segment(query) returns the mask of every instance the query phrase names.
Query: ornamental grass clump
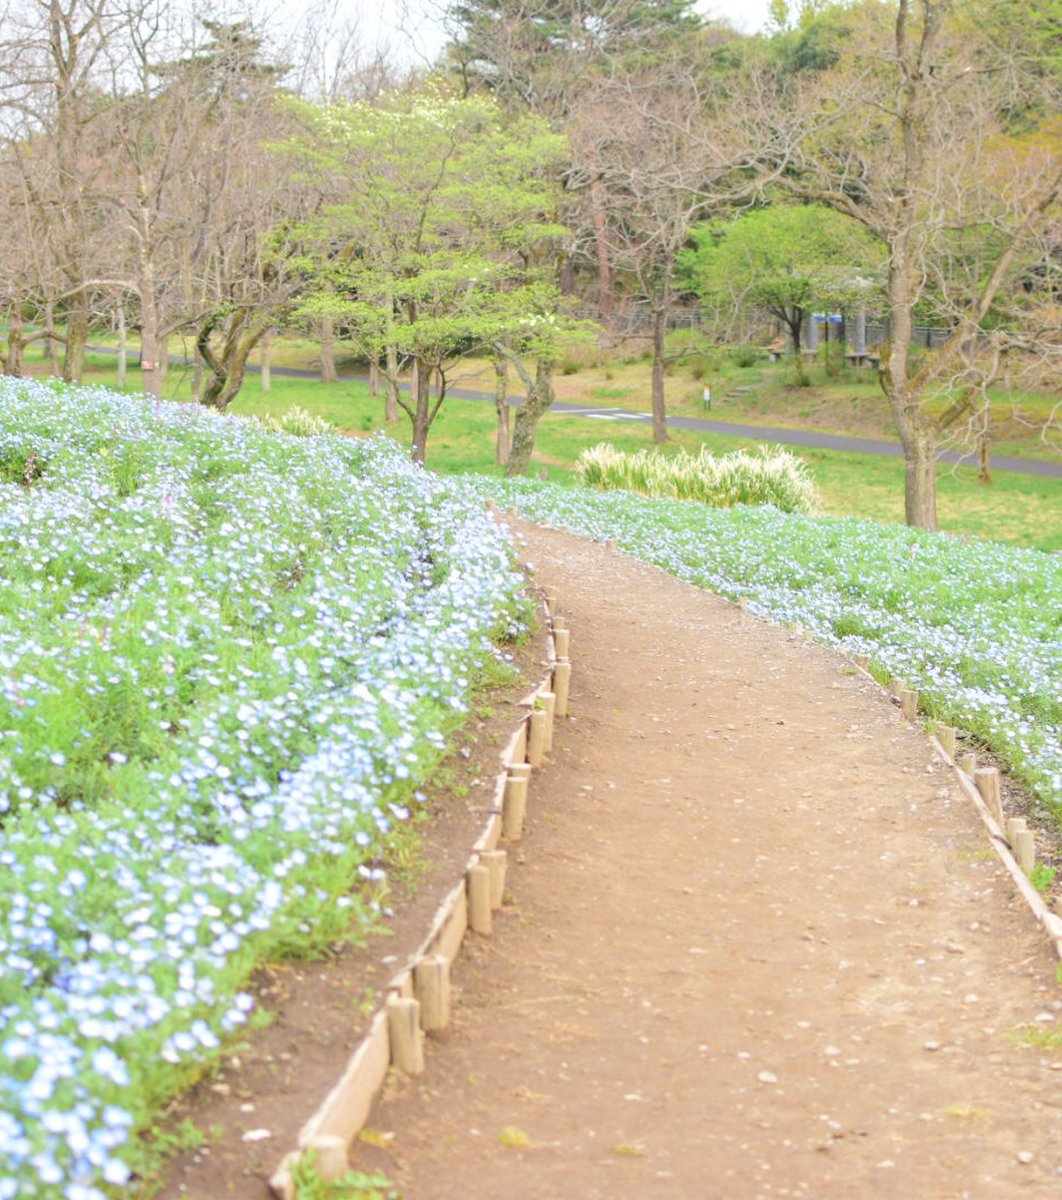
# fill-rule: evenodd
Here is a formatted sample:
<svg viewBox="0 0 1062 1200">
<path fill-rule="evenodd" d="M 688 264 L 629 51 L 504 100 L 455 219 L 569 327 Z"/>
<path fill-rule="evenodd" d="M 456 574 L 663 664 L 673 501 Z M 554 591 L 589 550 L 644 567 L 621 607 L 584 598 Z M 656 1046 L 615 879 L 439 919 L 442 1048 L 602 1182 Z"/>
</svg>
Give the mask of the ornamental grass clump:
<svg viewBox="0 0 1062 1200">
<path fill-rule="evenodd" d="M 327 420 L 297 405 L 293 405 L 279 416 L 266 415 L 255 419 L 268 432 L 283 433 L 299 437 L 313 437 L 335 432 L 335 427 Z"/>
<path fill-rule="evenodd" d="M 604 443 L 581 453 L 575 469 L 582 483 L 602 491 L 623 490 L 643 495 L 693 501 L 721 508 L 743 505 L 770 505 L 784 512 L 812 512 L 816 505 L 815 490 L 806 463 L 781 447 L 761 447 L 756 455 L 739 450 L 716 458 L 704 448 L 695 456 L 683 451 L 667 455 L 654 451 L 622 452 Z"/>
<path fill-rule="evenodd" d="M 496 641 L 520 631 L 525 604 L 508 543 L 474 499 L 453 495 L 383 439 L 290 438 L 190 405 L 0 378 L 0 688 L 0 1200 L 58 1197 L 97 1200 L 144 1165 L 135 1131 L 151 1122 L 160 1100 L 198 1073 L 254 1008 L 244 986 L 258 961 L 289 951 L 305 953 L 365 930 L 380 908 L 389 842 L 412 817 L 425 782 L 463 719 L 474 681 L 500 661 Z"/>
</svg>

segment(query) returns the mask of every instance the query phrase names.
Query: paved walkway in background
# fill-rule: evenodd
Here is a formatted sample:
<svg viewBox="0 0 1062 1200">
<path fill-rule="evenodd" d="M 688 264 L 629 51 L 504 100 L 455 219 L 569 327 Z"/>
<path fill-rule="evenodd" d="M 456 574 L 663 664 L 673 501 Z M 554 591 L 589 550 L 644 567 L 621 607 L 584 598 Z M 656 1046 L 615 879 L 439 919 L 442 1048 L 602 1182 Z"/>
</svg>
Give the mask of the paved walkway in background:
<svg viewBox="0 0 1062 1200">
<path fill-rule="evenodd" d="M 384 1146 L 357 1145 L 358 1166 L 387 1171 L 407 1200 L 715 1200 L 1058 1197 L 1062 1183 L 1062 1052 L 1016 1045 L 1012 1030 L 1056 1027 L 1062 1003 L 1050 950 L 988 847 L 981 824 L 944 767 L 881 690 L 833 653 L 643 564 L 565 533 L 522 527 L 539 583 L 556 585 L 573 635 L 572 719 L 559 725 L 551 761 L 534 781 L 527 835 L 510 853 L 509 897 L 488 940 L 471 936 L 456 969 L 457 1004 L 446 1040 L 431 1039 L 425 1076 L 392 1081 L 369 1121 Z"/>
<path fill-rule="evenodd" d="M 714 419 L 670 416 L 667 421 L 672 428 L 753 439 L 764 442 L 882 456 L 903 457 L 902 447 L 896 442 L 883 439 L 870 439 L 830 434 L 817 431 L 719 421 Z M 550 410 L 555 414 L 605 422 L 651 423 L 651 413 L 604 406 L 592 406 L 556 400 Z M 993 454 L 992 469 L 1062 479 L 1062 461 L 1044 461 Z M 453 398 L 494 404 L 493 394 L 465 388 L 454 388 L 447 393 Z M 940 462 L 977 466 L 974 457 L 943 450 L 939 456 Z M 273 375 L 297 378 L 319 378 L 319 372 L 290 368 L 273 368 Z M 340 376 L 343 381 L 367 382 L 367 378 L 359 375 Z M 524 397 L 516 395 L 510 397 L 510 407 L 519 407 Z M 171 362 L 185 362 L 180 356 L 171 356 Z M 259 371 L 258 366 L 248 366 L 248 371 Z"/>
</svg>

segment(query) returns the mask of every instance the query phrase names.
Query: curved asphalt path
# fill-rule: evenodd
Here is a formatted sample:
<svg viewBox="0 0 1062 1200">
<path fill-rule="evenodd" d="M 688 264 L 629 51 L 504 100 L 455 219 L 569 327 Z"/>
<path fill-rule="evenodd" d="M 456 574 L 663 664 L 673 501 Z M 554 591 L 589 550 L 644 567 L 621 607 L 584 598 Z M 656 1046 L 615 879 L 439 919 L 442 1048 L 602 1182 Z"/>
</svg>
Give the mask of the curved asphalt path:
<svg viewBox="0 0 1062 1200">
<path fill-rule="evenodd" d="M 881 439 L 870 439 L 773 426 L 752 425 L 689 417 L 668 416 L 668 425 L 672 428 L 754 439 L 760 441 L 813 448 L 903 458 L 903 451 L 899 443 Z M 555 400 L 549 411 L 555 414 L 604 421 L 651 424 L 651 413 L 609 407 L 597 407 Z M 992 454 L 991 469 L 1062 479 L 1062 462 L 1042 461 Z M 465 400 L 494 403 L 493 394 L 463 388 L 453 388 L 447 396 Z M 976 465 L 972 456 L 944 450 L 938 453 L 938 461 L 955 464 Z M 318 378 L 316 372 L 285 368 L 273 368 L 273 374 L 295 377 Z M 365 376 L 340 376 L 341 381 L 367 382 Z M 514 396 L 510 398 L 510 407 L 518 407 L 524 397 Z"/>
<path fill-rule="evenodd" d="M 903 458 L 902 447 L 896 442 L 880 439 L 870 439 L 773 426 L 752 425 L 689 417 L 669 416 L 668 423 L 671 428 L 740 437 L 786 445 Z M 609 407 L 597 407 L 556 400 L 549 411 L 561 415 L 604 421 L 650 424 L 651 413 Z M 1062 462 L 1033 460 L 992 454 L 991 465 L 993 470 L 1062 479 Z M 493 403 L 493 394 L 470 389 L 454 388 L 447 394 L 457 399 Z M 938 461 L 955 464 L 976 465 L 972 456 L 945 450 L 938 453 Z M 319 372 L 292 368 L 273 367 L 272 374 L 286 377 L 316 379 Z M 338 377 L 343 382 L 367 382 L 367 376 L 345 375 Z M 523 396 L 511 396 L 510 407 L 519 407 Z M 183 363 L 183 358 L 173 355 L 171 361 Z M 258 371 L 258 367 L 249 365 L 247 370 Z"/>
</svg>

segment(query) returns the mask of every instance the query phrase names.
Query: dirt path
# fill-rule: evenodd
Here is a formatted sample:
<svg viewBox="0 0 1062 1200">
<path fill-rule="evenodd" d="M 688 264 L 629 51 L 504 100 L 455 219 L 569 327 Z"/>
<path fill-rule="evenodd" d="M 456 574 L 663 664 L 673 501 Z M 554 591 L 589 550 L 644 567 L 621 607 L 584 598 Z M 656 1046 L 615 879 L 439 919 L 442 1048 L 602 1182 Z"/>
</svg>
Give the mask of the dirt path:
<svg viewBox="0 0 1062 1200">
<path fill-rule="evenodd" d="M 426 1076 L 391 1082 L 369 1124 L 394 1136 L 385 1149 L 359 1144 L 357 1163 L 388 1171 L 407 1200 L 608 1200 L 800 1197 L 1048 1197 L 1062 1192 L 1062 1052 L 1015 1045 L 1016 1027 L 1055 1028 L 1062 1003 L 1049 950 L 989 850 L 981 827 L 944 768 L 881 692 L 834 654 L 624 556 L 565 534 L 521 526 L 540 583 L 558 585 L 575 656 L 571 719 L 558 730 L 550 768 L 536 779 L 529 830 L 512 858 L 507 903 L 489 940 L 471 937 L 457 968 L 458 1004 L 447 1040 L 430 1045 Z"/>
</svg>

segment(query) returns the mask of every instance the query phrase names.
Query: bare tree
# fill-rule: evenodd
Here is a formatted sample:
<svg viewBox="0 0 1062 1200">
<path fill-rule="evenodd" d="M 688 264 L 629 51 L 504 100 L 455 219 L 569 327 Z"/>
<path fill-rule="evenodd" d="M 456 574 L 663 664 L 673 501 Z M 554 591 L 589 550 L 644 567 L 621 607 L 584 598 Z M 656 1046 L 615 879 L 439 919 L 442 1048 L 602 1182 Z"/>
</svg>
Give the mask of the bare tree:
<svg viewBox="0 0 1062 1200">
<path fill-rule="evenodd" d="M 668 440 L 665 383 L 668 319 L 675 300 L 678 255 L 689 240 L 692 226 L 707 214 L 739 203 L 757 189 L 745 170 L 753 165 L 754 152 L 733 136 L 729 94 L 724 77 L 707 75 L 698 70 L 696 59 L 675 56 L 644 71 L 617 71 L 599 79 L 586 99 L 572 137 L 576 179 L 585 183 L 583 193 L 612 268 L 622 274 L 631 299 L 647 308 L 651 318 L 653 438 L 657 443 Z"/>
<path fill-rule="evenodd" d="M 6 68 L 0 81 L 0 98 L 9 159 L 20 170 L 22 202 L 30 208 L 41 274 L 39 291 L 48 290 L 47 304 L 62 306 L 66 326 L 63 374 L 68 381 L 81 379 L 94 297 L 93 277 L 99 273 L 103 247 L 99 202 L 107 167 L 93 152 L 91 142 L 100 119 L 99 82 L 102 55 L 117 22 L 109 0 L 21 0 L 5 13 L 0 57 Z"/>
<path fill-rule="evenodd" d="M 754 135 L 767 148 L 772 164 L 789 163 L 780 181 L 799 196 L 819 200 L 863 225 L 884 247 L 887 259 L 886 301 L 890 327 L 879 376 L 905 451 L 905 514 L 909 524 L 936 529 L 936 456 L 941 439 L 977 415 L 989 388 L 1012 355 L 1040 358 L 1057 354 L 1057 329 L 1035 315 L 1045 300 L 1034 276 L 1037 264 L 1058 250 L 1050 230 L 1057 224 L 1062 162 L 1037 113 L 1058 109 L 1051 72 L 1032 76 L 999 44 L 982 37 L 954 0 L 896 0 L 859 10 L 857 30 L 837 67 L 823 74 L 790 82 Z M 928 354 L 915 347 L 913 329 L 918 305 L 931 311 L 952 330 L 943 347 Z"/>
</svg>

